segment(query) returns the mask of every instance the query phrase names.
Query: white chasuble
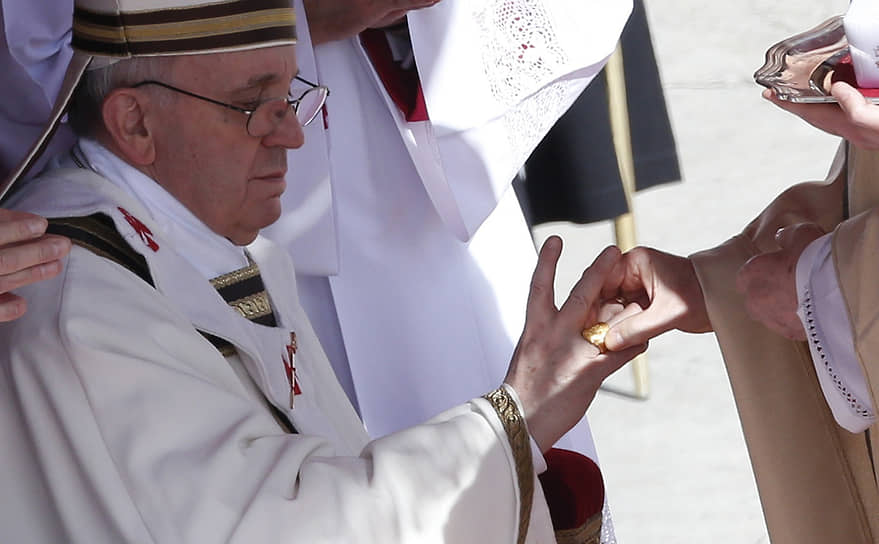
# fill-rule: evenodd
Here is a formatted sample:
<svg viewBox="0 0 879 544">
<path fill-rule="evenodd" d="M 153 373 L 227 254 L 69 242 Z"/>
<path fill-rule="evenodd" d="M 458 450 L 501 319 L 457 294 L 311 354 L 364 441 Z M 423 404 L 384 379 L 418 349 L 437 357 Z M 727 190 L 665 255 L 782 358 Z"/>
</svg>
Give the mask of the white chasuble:
<svg viewBox="0 0 879 544">
<path fill-rule="evenodd" d="M 349 396 L 355 399 L 371 436 L 380 436 L 421 421 L 461 401 L 495 387 L 503 377 L 523 325 L 529 282 L 536 258 L 531 237 L 509 182 L 535 145 L 601 67 L 613 48 L 631 7 L 630 2 L 444 1 L 429 9 L 409 12 L 409 28 L 430 121 L 407 123 L 388 96 L 357 38 L 320 45 L 311 52 L 300 43 L 297 53 L 305 77 L 312 76 L 331 89 L 325 127 L 307 127 L 306 138 L 325 137 L 332 191 L 333 230 L 316 230 L 294 242 L 286 242 L 296 263 L 302 300 Z M 298 175 L 323 156 L 299 151 L 290 154 L 290 188 L 306 183 Z M 560 445 L 596 456 L 585 419 Z M 337 274 L 328 273 L 329 265 L 300 248 L 332 245 L 337 249 Z"/>
</svg>

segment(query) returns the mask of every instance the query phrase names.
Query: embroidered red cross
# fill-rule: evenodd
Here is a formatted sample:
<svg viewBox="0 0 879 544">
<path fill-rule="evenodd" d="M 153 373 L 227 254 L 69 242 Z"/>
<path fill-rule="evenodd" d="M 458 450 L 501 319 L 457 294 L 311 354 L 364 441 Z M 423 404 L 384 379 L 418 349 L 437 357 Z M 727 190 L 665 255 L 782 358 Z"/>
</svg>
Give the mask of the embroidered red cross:
<svg viewBox="0 0 879 544">
<path fill-rule="evenodd" d="M 296 332 L 290 332 L 290 342 L 286 347 L 287 357 L 282 356 L 282 360 L 290 388 L 290 408 L 293 409 L 294 397 L 302 393 L 296 376 L 294 356 L 297 350 Z"/>
<path fill-rule="evenodd" d="M 123 214 L 126 220 L 138 234 L 142 240 L 152 251 L 157 252 L 160 246 L 155 241 L 152 233 L 149 228 L 123 208 L 118 207 L 119 211 Z"/>
</svg>

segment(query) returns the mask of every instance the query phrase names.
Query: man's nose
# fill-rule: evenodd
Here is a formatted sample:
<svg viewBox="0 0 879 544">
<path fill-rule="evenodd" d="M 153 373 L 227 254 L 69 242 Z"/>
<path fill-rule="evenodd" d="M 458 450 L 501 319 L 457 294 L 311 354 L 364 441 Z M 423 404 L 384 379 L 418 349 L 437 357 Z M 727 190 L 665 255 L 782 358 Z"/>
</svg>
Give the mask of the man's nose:
<svg viewBox="0 0 879 544">
<path fill-rule="evenodd" d="M 296 115 L 293 111 L 290 111 L 278 125 L 272 133 L 263 138 L 263 144 L 269 147 L 279 146 L 291 149 L 296 149 L 300 147 L 304 144 L 304 135 L 303 128 Z"/>
</svg>

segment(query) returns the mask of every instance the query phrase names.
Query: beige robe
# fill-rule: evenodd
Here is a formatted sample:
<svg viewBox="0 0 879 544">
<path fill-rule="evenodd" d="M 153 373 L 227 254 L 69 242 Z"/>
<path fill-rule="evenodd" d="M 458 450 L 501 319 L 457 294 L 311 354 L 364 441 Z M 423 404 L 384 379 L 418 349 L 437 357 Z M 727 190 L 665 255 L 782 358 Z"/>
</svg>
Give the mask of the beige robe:
<svg viewBox="0 0 879 544">
<path fill-rule="evenodd" d="M 778 249 L 773 237 L 778 228 L 811 220 L 833 234 L 833 258 L 851 321 L 857 354 L 871 390 L 872 403 L 876 406 L 879 365 L 879 333 L 876 329 L 879 310 L 879 251 L 879 184 L 870 179 L 879 175 L 879 153 L 864 151 L 843 143 L 825 182 L 800 183 L 784 192 L 740 234 L 720 246 L 691 256 L 705 296 L 708 312 L 725 359 L 756 479 L 772 544 L 799 543 L 879 543 L 879 490 L 874 469 L 878 449 L 876 424 L 865 433 L 853 434 L 836 424 L 818 383 L 807 344 L 787 340 L 749 318 L 735 284 L 736 271 L 754 254 Z M 846 199 L 850 219 L 844 220 Z"/>
</svg>

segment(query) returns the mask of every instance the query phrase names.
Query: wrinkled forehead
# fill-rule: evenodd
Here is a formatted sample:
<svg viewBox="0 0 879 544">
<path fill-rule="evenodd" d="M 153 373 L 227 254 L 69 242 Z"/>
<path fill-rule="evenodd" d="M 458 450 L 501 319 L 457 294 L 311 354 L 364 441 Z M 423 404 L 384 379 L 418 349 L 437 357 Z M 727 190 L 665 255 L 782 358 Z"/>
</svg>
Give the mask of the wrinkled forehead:
<svg viewBox="0 0 879 544">
<path fill-rule="evenodd" d="M 175 58 L 172 69 L 176 81 L 190 81 L 194 83 L 205 82 L 216 88 L 230 90 L 248 87 L 265 87 L 273 85 L 289 85 L 298 71 L 294 45 L 283 45 L 244 51 L 227 52 L 179 56 Z"/>
</svg>

